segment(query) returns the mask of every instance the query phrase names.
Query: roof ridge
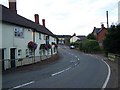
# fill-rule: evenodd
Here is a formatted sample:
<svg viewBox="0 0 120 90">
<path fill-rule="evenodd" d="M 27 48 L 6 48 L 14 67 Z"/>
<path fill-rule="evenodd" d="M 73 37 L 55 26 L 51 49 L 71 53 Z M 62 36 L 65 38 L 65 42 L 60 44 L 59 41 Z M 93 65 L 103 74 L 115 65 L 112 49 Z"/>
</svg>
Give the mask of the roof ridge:
<svg viewBox="0 0 120 90">
<path fill-rule="evenodd" d="M 2 21 L 5 22 L 13 24 L 22 26 L 30 28 L 35 29 L 35 31 L 41 32 L 48 35 L 54 36 L 54 35 L 48 28 L 44 27 L 41 25 L 36 23 L 29 19 L 28 19 L 25 17 L 18 14 L 13 13 L 11 12 L 13 11 L 9 10 L 10 9 L 5 6 L 0 4 L 0 8 L 3 8 L 1 9 L 0 10 L 2 10 L 2 16 L 0 14 L 0 18 L 1 16 L 2 18 Z"/>
</svg>

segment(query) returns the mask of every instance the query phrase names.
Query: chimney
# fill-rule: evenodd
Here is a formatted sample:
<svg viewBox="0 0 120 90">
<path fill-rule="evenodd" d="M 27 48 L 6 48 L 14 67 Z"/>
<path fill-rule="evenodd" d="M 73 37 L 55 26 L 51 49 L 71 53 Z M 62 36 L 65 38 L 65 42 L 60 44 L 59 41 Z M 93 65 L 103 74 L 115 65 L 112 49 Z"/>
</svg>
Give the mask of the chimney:
<svg viewBox="0 0 120 90">
<path fill-rule="evenodd" d="M 103 29 L 105 28 L 103 23 L 101 26 L 102 30 Z"/>
<path fill-rule="evenodd" d="M 15 13 L 17 14 L 16 4 L 16 0 L 9 0 L 9 9 Z"/>
<path fill-rule="evenodd" d="M 94 27 L 94 31 L 96 28 L 97 27 Z"/>
<path fill-rule="evenodd" d="M 39 24 L 39 15 L 37 14 L 34 15 L 35 21 L 35 23 Z"/>
<path fill-rule="evenodd" d="M 45 19 L 42 19 L 42 23 L 45 28 Z"/>
</svg>

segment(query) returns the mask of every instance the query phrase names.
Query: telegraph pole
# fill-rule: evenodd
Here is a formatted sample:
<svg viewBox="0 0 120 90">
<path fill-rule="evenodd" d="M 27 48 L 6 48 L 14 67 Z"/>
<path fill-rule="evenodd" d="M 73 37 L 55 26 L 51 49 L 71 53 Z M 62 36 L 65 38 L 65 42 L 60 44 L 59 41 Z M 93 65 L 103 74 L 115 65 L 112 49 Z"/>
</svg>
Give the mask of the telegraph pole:
<svg viewBox="0 0 120 90">
<path fill-rule="evenodd" d="M 107 28 L 109 28 L 108 17 L 108 11 L 106 11 L 107 23 Z"/>
</svg>

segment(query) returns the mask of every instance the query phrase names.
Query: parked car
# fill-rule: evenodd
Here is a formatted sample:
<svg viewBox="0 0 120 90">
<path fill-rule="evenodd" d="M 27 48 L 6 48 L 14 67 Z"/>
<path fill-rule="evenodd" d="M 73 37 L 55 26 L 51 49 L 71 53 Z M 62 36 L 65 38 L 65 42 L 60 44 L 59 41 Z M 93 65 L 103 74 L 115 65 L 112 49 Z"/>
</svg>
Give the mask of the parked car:
<svg viewBox="0 0 120 90">
<path fill-rule="evenodd" d="M 72 45 L 71 44 L 70 49 L 74 49 L 76 47 Z"/>
</svg>

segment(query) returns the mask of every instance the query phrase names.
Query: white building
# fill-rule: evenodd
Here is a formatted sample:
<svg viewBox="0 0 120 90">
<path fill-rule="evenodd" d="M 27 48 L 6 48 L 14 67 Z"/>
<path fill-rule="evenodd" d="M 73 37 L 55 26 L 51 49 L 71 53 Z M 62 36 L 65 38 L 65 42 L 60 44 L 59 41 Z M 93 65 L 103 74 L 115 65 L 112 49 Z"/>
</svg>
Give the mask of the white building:
<svg viewBox="0 0 120 90">
<path fill-rule="evenodd" d="M 118 3 L 118 22 L 120 25 L 120 0 Z"/>
<path fill-rule="evenodd" d="M 73 35 L 70 39 L 70 43 L 73 43 L 77 41 L 82 41 L 87 38 L 85 37 L 87 36 L 83 36 L 79 35 L 80 36 Z"/>
<path fill-rule="evenodd" d="M 79 40 L 81 39 L 76 36 L 74 36 L 70 38 L 70 43 L 73 43 L 77 41 L 78 40 Z"/>
<path fill-rule="evenodd" d="M 2 18 L 2 22 L 0 22 L 0 26 L 2 26 L 2 29 L 0 29 L 0 33 L 2 37 L 0 40 L 0 51 L 2 51 L 2 68 L 5 70 L 9 68 L 13 68 L 19 66 L 33 63 L 38 62 L 41 60 L 43 60 L 57 53 L 57 51 L 54 44 L 51 49 L 44 50 L 44 54 L 43 51 L 40 54 L 40 46 L 43 44 L 47 45 L 50 44 L 55 43 L 56 45 L 56 39 L 53 33 L 46 28 L 45 25 L 45 21 L 43 21 L 43 26 L 38 24 L 39 18 L 35 18 L 35 22 L 34 22 L 23 17 L 17 14 L 16 6 L 16 2 L 9 2 L 9 8 L 6 7 L 2 5 L 0 5 L 0 10 L 2 10 L 2 16 L 0 14 L 0 18 L 1 16 Z M 28 48 L 28 44 L 30 41 L 35 42 L 37 45 L 37 47 L 35 51 L 35 58 L 30 58 L 33 56 L 33 52 Z"/>
</svg>

